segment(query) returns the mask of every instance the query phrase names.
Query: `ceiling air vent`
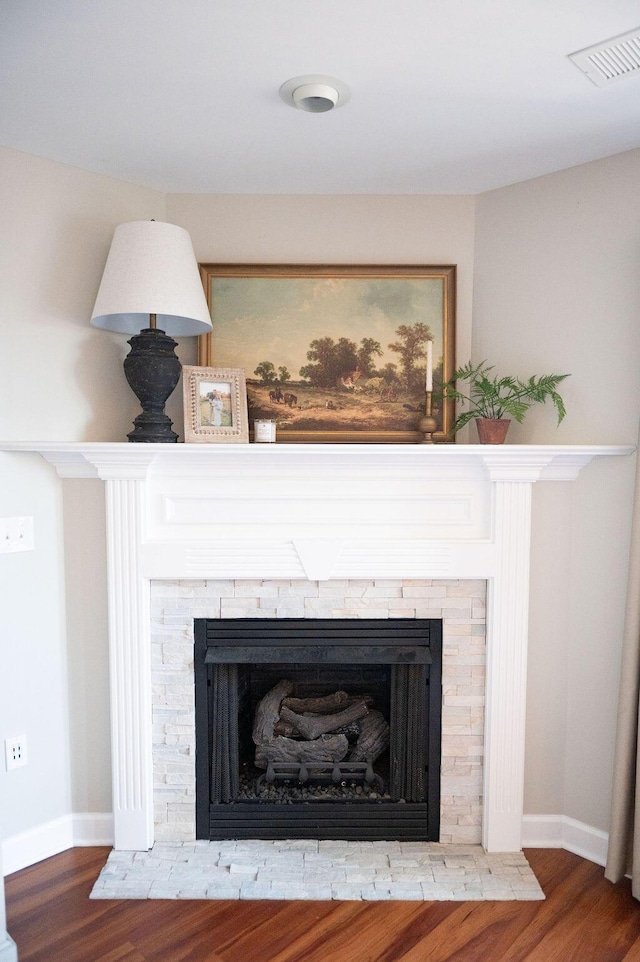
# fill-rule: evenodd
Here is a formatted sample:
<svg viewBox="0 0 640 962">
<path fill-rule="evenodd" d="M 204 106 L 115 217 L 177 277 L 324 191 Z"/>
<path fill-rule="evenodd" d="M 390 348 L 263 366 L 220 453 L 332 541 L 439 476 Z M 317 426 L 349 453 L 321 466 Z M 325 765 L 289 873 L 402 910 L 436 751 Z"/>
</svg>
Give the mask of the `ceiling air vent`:
<svg viewBox="0 0 640 962">
<path fill-rule="evenodd" d="M 640 74 L 640 27 L 627 33 L 569 55 L 569 57 L 592 82 L 599 86 L 604 86 L 614 81 L 635 75 Z"/>
</svg>

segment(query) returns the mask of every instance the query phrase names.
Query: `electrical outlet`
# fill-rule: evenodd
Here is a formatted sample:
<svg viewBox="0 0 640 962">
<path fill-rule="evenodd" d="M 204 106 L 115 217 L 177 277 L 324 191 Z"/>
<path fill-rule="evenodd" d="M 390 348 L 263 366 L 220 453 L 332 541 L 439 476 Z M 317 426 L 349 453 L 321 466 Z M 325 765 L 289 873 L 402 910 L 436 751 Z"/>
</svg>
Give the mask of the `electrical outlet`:
<svg viewBox="0 0 640 962">
<path fill-rule="evenodd" d="M 10 771 L 17 768 L 28 765 L 27 750 L 27 739 L 25 734 L 5 739 L 5 754 L 6 770 Z"/>
<path fill-rule="evenodd" d="M 0 553 L 6 553 L 34 550 L 34 524 L 32 515 L 23 517 L 5 518 L 0 519 Z"/>
</svg>

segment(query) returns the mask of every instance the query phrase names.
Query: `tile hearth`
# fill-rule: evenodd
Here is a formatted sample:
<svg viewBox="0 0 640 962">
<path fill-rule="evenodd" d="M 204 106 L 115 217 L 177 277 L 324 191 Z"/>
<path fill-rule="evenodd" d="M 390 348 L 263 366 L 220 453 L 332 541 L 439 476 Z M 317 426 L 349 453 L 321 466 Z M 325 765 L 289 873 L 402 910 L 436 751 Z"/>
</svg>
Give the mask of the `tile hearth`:
<svg viewBox="0 0 640 962">
<path fill-rule="evenodd" d="M 244 899 L 249 900 L 428 901 L 541 900 L 545 897 L 523 853 L 487 854 L 480 846 L 444 845 L 439 843 L 316 841 L 310 840 L 276 841 L 157 842 L 149 852 L 112 852 L 90 896 L 94 899 Z"/>
</svg>

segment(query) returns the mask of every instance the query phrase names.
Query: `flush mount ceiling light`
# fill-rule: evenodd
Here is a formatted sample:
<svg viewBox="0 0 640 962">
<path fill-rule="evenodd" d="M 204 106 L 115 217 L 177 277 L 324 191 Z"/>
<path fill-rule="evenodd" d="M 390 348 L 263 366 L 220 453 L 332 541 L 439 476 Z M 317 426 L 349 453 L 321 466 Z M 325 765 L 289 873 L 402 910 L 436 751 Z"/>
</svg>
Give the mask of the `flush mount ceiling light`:
<svg viewBox="0 0 640 962">
<path fill-rule="evenodd" d="M 326 112 L 343 105 L 348 101 L 350 94 L 349 88 L 341 81 L 335 78 L 323 75 L 304 75 L 290 79 L 281 86 L 279 93 L 284 102 L 295 108 L 314 113 Z"/>
</svg>

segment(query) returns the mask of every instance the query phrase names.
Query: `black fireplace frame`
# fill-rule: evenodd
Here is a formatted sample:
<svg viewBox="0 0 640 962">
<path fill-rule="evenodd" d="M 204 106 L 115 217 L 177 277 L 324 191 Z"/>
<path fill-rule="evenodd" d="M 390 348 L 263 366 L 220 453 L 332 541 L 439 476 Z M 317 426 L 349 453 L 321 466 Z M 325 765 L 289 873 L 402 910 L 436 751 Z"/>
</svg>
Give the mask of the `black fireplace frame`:
<svg viewBox="0 0 640 962">
<path fill-rule="evenodd" d="M 267 839 L 299 838 L 439 841 L 442 710 L 442 620 L 434 619 L 239 619 L 195 619 L 194 628 L 195 719 L 197 732 L 209 732 L 205 748 L 199 735 L 196 744 L 196 839 L 262 838 Z M 425 681 L 425 694 L 411 738 L 423 737 L 426 753 L 424 801 L 330 802 L 269 803 L 248 801 L 213 801 L 211 797 L 212 767 L 214 763 L 211 694 L 215 667 L 254 664 L 306 664 L 322 665 L 375 664 L 391 666 L 392 678 L 408 672 Z"/>
</svg>

